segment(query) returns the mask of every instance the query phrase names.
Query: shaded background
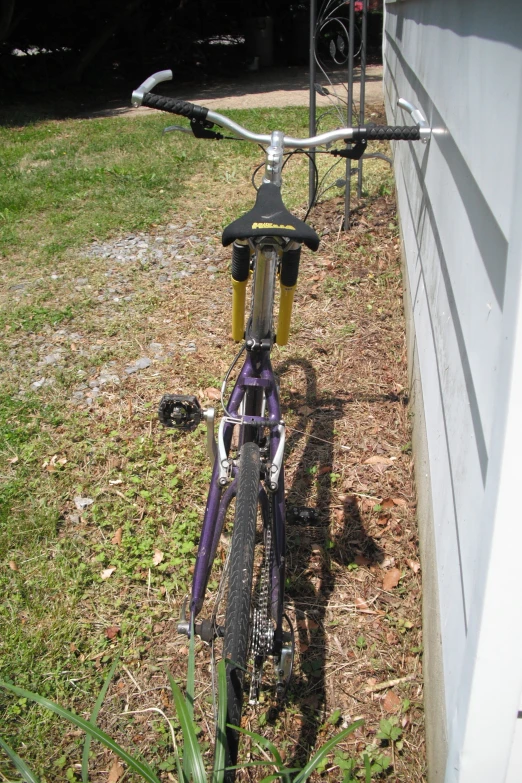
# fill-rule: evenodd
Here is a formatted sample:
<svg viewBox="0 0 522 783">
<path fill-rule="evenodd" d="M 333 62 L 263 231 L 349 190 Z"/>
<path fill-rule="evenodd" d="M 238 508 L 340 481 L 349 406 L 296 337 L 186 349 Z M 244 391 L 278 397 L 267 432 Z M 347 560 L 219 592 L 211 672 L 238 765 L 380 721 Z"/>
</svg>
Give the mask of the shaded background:
<svg viewBox="0 0 522 783">
<path fill-rule="evenodd" d="M 255 55 L 261 55 L 258 65 L 291 66 L 306 65 L 308 61 L 309 3 L 286 0 L 158 0 L 153 3 L 148 0 L 77 0 L 53 0 L 43 3 L 32 0 L 0 0 L 0 101 L 11 103 L 50 91 L 73 91 L 81 84 L 84 95 L 102 89 L 125 93 L 153 71 L 169 67 L 173 69 L 176 81 L 204 83 L 214 78 L 232 77 L 254 63 Z M 371 0 L 368 27 L 368 58 L 370 62 L 380 61 L 382 38 L 382 0 Z M 360 16 L 360 2 L 356 2 L 356 18 Z M 342 12 L 348 15 L 349 4 Z"/>
</svg>

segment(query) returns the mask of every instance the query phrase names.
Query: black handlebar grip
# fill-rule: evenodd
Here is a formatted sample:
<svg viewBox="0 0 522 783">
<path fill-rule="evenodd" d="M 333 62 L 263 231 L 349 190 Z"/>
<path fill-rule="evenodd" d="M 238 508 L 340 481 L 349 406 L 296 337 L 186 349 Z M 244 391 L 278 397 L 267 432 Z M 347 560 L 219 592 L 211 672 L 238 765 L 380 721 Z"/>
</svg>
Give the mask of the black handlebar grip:
<svg viewBox="0 0 522 783">
<path fill-rule="evenodd" d="M 420 130 L 418 126 L 385 126 L 372 125 L 368 126 L 362 126 L 354 129 L 354 133 L 352 138 L 355 142 L 363 139 L 384 141 L 399 140 L 413 141 L 420 139 Z"/>
<path fill-rule="evenodd" d="M 199 121 L 205 121 L 209 110 L 207 108 L 177 99 L 167 97 L 148 92 L 143 96 L 142 105 L 182 116 Z"/>
</svg>

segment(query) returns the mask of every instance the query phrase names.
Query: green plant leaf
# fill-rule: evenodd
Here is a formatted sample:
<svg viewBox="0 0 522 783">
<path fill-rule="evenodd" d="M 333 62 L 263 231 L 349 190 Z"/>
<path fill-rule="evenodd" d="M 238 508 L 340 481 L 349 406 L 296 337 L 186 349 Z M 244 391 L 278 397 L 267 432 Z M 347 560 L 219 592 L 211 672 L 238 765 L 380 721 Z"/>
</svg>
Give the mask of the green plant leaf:
<svg viewBox="0 0 522 783">
<path fill-rule="evenodd" d="M 365 783 L 371 783 L 372 772 L 371 767 L 371 763 L 368 754 L 364 754 L 363 758 L 365 770 Z"/>
<path fill-rule="evenodd" d="M 302 783 L 307 780 L 312 773 L 320 763 L 333 748 L 347 736 L 361 726 L 364 722 L 363 720 L 359 720 L 350 725 L 349 727 L 338 734 L 322 746 L 294 780 L 294 783 Z"/>
<path fill-rule="evenodd" d="M 187 675 L 186 696 L 186 700 L 187 711 L 191 722 L 193 722 L 194 710 L 195 669 L 195 639 L 193 618 L 192 616 L 190 626 L 190 637 Z M 191 774 L 191 765 L 192 757 L 190 752 L 186 747 L 185 741 L 183 756 L 183 774 L 185 779 L 190 780 Z"/>
<path fill-rule="evenodd" d="M 91 714 L 90 719 L 91 723 L 95 726 L 98 715 L 104 700 L 111 681 L 114 675 L 119 659 L 119 655 L 114 661 L 108 674 L 105 680 Z M 83 783 L 89 783 L 88 778 L 88 771 L 89 753 L 92 739 L 90 734 L 86 734 L 82 758 L 82 779 Z"/>
<path fill-rule="evenodd" d="M 21 774 L 21 779 L 27 783 L 39 783 L 39 779 L 26 764 L 6 742 L 0 736 L 0 746 L 6 753 L 17 770 Z"/>
<path fill-rule="evenodd" d="M 207 779 L 205 771 L 200 747 L 196 735 L 193 722 L 188 709 L 186 701 L 183 696 L 179 687 L 174 680 L 170 672 L 168 672 L 169 679 L 177 714 L 181 725 L 184 743 L 183 752 L 183 758 L 184 764 L 183 769 L 184 779 L 190 780 L 191 775 L 194 783 L 207 783 Z"/>
<path fill-rule="evenodd" d="M 335 726 L 339 721 L 342 715 L 342 711 L 340 709 L 336 709 L 330 716 L 327 720 L 327 724 L 328 723 Z"/>
<path fill-rule="evenodd" d="M 227 697 L 226 664 L 223 658 L 218 664 L 217 668 L 218 678 L 218 710 L 214 759 L 212 775 L 212 783 L 221 783 L 224 778 L 226 747 L 226 731 Z"/>
<path fill-rule="evenodd" d="M 195 639 L 193 619 L 192 617 L 190 628 L 189 654 L 188 661 L 186 695 L 186 701 L 189 714 L 192 720 L 194 715 L 194 704 L 195 682 Z"/>
<path fill-rule="evenodd" d="M 118 756 L 135 772 L 139 774 L 149 783 L 161 783 L 147 763 L 133 757 L 104 732 L 88 721 L 43 697 L 39 695 L 0 680 L 0 686 L 6 690 L 35 702 L 52 712 L 72 723 L 88 733 L 95 739 L 99 741 Z"/>
</svg>

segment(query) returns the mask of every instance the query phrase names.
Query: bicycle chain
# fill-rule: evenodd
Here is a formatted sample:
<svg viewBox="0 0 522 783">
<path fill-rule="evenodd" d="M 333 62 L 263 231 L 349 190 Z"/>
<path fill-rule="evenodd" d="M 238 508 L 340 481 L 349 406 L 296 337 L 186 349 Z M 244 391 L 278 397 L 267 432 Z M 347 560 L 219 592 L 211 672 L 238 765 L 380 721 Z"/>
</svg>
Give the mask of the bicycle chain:
<svg viewBox="0 0 522 783">
<path fill-rule="evenodd" d="M 251 654 L 254 660 L 250 689 L 249 703 L 253 704 L 257 702 L 261 684 L 264 661 L 271 652 L 273 644 L 273 627 L 270 617 L 270 573 L 272 562 L 272 513 L 269 505 L 269 524 L 266 530 L 265 541 L 264 561 L 261 576 L 257 605 L 253 612 L 253 619 L 251 649 Z"/>
</svg>

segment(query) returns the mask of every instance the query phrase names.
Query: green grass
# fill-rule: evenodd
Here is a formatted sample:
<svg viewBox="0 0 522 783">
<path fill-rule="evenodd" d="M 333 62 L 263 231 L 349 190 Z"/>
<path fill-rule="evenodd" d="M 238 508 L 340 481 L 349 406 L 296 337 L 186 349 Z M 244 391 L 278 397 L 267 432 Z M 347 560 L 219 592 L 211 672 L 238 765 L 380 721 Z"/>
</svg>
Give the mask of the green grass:
<svg viewBox="0 0 522 783">
<path fill-rule="evenodd" d="M 38 267 L 56 262 L 69 249 L 112 234 L 139 230 L 183 210 L 183 198 L 187 191 L 204 197 L 211 191 L 218 195 L 220 187 L 248 182 L 254 162 L 261 160 L 259 147 L 250 143 L 207 142 L 174 132 L 162 137 L 162 130 L 170 118 L 160 113 L 133 118 L 84 119 L 44 122 L 19 128 L 0 128 L 0 253 L 5 257 L 25 255 Z M 308 122 L 306 108 L 233 110 L 226 113 L 241 124 L 259 131 L 282 128 L 290 134 L 306 135 Z M 294 158 L 286 171 L 292 170 L 292 180 L 286 179 L 285 198 L 290 208 L 306 201 L 308 172 L 306 158 Z M 388 166 L 378 160 L 366 164 L 365 188 L 368 193 L 391 186 L 392 176 L 382 177 Z M 219 217 L 223 226 L 252 200 L 238 196 L 227 200 Z M 326 156 L 317 156 L 321 172 L 331 165 L 331 159 Z M 342 191 L 333 189 L 329 196 Z"/>
<path fill-rule="evenodd" d="M 189 584 L 209 471 L 202 433 L 198 431 L 181 442 L 149 428 L 158 389 L 134 393 L 135 410 L 128 412 L 125 394 L 116 390 L 113 411 L 92 414 L 72 408 L 67 401 L 81 370 L 86 378 L 108 359 L 125 360 L 133 340 L 147 342 L 147 325 L 163 304 L 144 275 L 129 271 L 137 286 L 132 308 L 99 317 L 95 298 L 69 283 L 84 273 L 85 261 L 77 251 L 90 242 L 149 228 L 153 224 L 194 220 L 216 231 L 253 203 L 254 192 L 247 187 L 253 169 L 262 157 L 259 148 L 248 143 L 202 142 L 183 135 L 160 135 L 169 118 L 160 114 L 124 119 L 54 121 L 0 129 L 0 252 L 5 278 L 32 282 L 25 299 L 5 288 L 0 303 L 0 330 L 7 340 L 0 347 L 2 369 L 0 397 L 0 677 L 50 697 L 80 712 L 89 711 L 110 663 L 119 652 L 125 664 L 139 664 L 151 645 L 153 624 L 173 615 L 170 595 L 180 596 Z M 62 781 L 82 752 L 80 739 L 65 735 L 53 719 L 29 703 L 0 694 L 0 720 L 10 744 L 31 762 L 43 781 Z M 32 392 L 30 384 L 43 374 L 36 351 L 58 329 L 67 326 L 101 342 L 101 351 L 54 372 L 54 385 Z M 226 112 L 236 120 L 252 129 L 282 128 L 293 135 L 306 135 L 308 122 L 305 108 Z M 284 172 L 294 171 L 283 192 L 288 208 L 304 205 L 307 197 L 307 159 L 295 157 Z M 206 368 L 181 358 L 175 371 L 193 373 L 202 387 L 219 385 L 219 367 Z M 164 759 L 168 739 L 160 733 L 150 749 L 152 763 Z M 79 515 L 71 501 L 76 495 L 91 497 L 95 502 Z M 102 284 L 102 273 L 89 264 L 93 289 Z M 106 636 L 106 627 L 118 624 L 121 634 L 113 641 Z M 382 178 L 368 176 L 369 187 L 378 192 Z M 107 581 L 99 576 L 109 565 L 117 569 Z M 155 550 L 163 552 L 162 562 L 152 569 Z M 113 534 L 122 527 L 121 546 L 112 543 Z M 49 276 L 56 270 L 63 276 L 57 284 Z"/>
<path fill-rule="evenodd" d="M 100 239 L 115 232 L 134 231 L 164 219 L 166 215 L 182 208 L 182 197 L 196 171 L 198 178 L 197 189 L 203 193 L 219 187 L 221 183 L 242 182 L 249 174 L 253 162 L 260 158 L 260 149 L 249 143 L 203 142 L 181 134 L 162 135 L 162 130 L 170 118 L 160 113 L 133 118 L 90 119 L 44 122 L 20 128 L 0 128 L 0 253 L 7 256 L 13 253 L 30 255 L 39 265 L 60 257 L 67 249 L 78 246 L 94 238 Z M 297 108 L 281 110 L 254 110 L 229 112 L 234 119 L 253 128 L 285 127 L 290 133 L 306 131 L 306 110 Z"/>
</svg>

